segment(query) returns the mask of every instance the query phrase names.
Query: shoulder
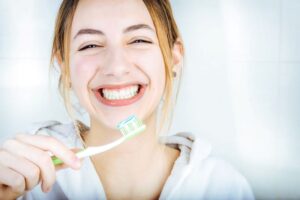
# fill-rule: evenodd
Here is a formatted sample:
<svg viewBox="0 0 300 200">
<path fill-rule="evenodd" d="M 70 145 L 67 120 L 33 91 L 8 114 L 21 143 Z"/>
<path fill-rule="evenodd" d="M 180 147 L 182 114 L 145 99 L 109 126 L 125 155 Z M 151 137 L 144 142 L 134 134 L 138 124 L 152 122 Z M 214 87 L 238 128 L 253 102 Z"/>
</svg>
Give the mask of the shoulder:
<svg viewBox="0 0 300 200">
<path fill-rule="evenodd" d="M 245 177 L 234 167 L 230 163 L 226 161 L 221 158 L 211 155 L 211 147 L 208 142 L 204 140 L 197 136 L 195 136 L 194 142 L 193 146 L 191 150 L 190 160 L 189 164 L 191 168 L 191 172 L 189 176 L 192 181 L 200 183 L 198 185 L 202 188 L 204 197 L 208 199 L 254 199 L 254 197 L 250 186 Z M 198 155 L 206 155 L 201 157 L 201 161 L 199 161 Z M 202 154 L 204 150 L 205 154 Z"/>
<path fill-rule="evenodd" d="M 203 139 L 197 135 L 192 133 L 180 133 L 169 137 L 167 142 L 177 146 L 181 152 L 177 165 L 181 165 L 175 174 L 180 174 L 176 188 L 181 188 L 176 192 L 178 196 L 186 197 L 192 195 L 192 197 L 200 197 L 204 199 L 254 199 L 251 189 L 245 177 L 240 173 L 230 164 L 226 161 L 220 158 L 211 155 L 212 148 L 209 142 Z"/>
</svg>

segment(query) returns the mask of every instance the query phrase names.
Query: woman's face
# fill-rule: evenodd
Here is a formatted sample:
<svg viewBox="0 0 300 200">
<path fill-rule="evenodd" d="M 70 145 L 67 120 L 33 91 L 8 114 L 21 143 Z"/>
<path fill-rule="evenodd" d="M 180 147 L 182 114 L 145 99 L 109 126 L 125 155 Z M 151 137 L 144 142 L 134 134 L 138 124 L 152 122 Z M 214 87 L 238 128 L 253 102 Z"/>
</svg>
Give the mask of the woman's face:
<svg viewBox="0 0 300 200">
<path fill-rule="evenodd" d="M 109 128 L 115 128 L 118 123 L 133 114 L 144 120 L 154 113 L 162 97 L 165 85 L 165 71 L 163 57 L 160 49 L 156 32 L 152 19 L 145 5 L 142 0 L 81 0 L 78 5 L 74 17 L 71 30 L 70 47 L 70 67 L 72 87 L 81 104 L 89 113 L 92 121 L 96 121 Z"/>
</svg>

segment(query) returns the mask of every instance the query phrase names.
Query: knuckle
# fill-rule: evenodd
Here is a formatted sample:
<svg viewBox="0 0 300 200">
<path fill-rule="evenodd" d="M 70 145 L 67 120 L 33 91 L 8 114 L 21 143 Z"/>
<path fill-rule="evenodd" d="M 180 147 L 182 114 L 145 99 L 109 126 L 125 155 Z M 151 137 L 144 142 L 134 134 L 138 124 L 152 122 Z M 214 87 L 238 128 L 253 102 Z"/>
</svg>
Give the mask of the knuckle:
<svg viewBox="0 0 300 200">
<path fill-rule="evenodd" d="M 51 160 L 50 156 L 45 152 L 42 152 L 38 157 L 38 159 L 41 165 L 46 166 L 52 163 Z"/>
<path fill-rule="evenodd" d="M 32 167 L 31 170 L 28 171 L 28 179 L 29 179 L 34 182 L 37 182 L 39 178 L 40 174 L 40 169 L 37 167 Z"/>
</svg>

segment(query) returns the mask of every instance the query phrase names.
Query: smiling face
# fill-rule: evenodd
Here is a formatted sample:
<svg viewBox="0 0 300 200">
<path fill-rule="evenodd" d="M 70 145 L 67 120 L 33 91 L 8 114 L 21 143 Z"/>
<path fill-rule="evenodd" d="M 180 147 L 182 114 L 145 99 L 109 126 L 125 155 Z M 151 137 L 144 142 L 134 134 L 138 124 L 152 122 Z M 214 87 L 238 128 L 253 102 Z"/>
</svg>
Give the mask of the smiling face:
<svg viewBox="0 0 300 200">
<path fill-rule="evenodd" d="M 133 114 L 144 120 L 154 114 L 163 94 L 165 86 L 165 69 L 164 62 L 153 22 L 151 17 L 143 1 L 139 0 L 81 0 L 76 9 L 72 24 L 70 43 L 70 75 L 72 87 L 82 106 L 87 110 L 90 115 L 92 122 L 96 122 L 108 128 L 115 128 L 118 123 Z"/>
</svg>

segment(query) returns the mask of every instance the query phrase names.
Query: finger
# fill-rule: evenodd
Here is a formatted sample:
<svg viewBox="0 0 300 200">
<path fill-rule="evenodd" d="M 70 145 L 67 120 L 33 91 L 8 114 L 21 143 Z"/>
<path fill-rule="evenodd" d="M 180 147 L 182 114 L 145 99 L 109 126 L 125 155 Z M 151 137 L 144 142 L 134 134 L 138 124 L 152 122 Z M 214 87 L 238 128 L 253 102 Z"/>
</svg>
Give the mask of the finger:
<svg viewBox="0 0 300 200">
<path fill-rule="evenodd" d="M 15 155 L 13 155 L 5 151 L 0 151 L 0 163 L 4 166 L 13 170 L 25 177 L 25 184 L 26 182 L 25 190 L 30 190 L 34 187 L 39 183 L 40 175 L 40 171 L 38 167 L 34 164 L 26 159 L 23 158 Z"/>
<path fill-rule="evenodd" d="M 68 168 L 70 167 L 64 163 L 60 164 L 55 166 L 56 171 L 57 171 Z M 82 150 L 82 149 L 77 148 L 75 149 L 71 149 L 72 152 L 76 153 Z M 80 159 L 81 164 L 82 166 L 82 162 L 83 158 Z"/>
<path fill-rule="evenodd" d="M 76 156 L 74 152 L 73 152 L 62 143 L 53 137 L 41 135 L 20 134 L 16 136 L 16 139 L 23 142 L 44 150 L 49 151 L 59 158 L 67 165 L 73 168 L 74 169 L 79 169 L 81 165 L 79 164 L 81 164 L 79 160 Z"/>
<path fill-rule="evenodd" d="M 11 169 L 8 168 L 1 165 L 0 166 L 0 183 L 5 185 L 9 187 L 13 192 L 20 195 L 24 193 L 25 191 L 25 181 L 24 177 L 20 174 Z"/>
<path fill-rule="evenodd" d="M 4 149 L 10 153 L 24 158 L 32 162 L 40 168 L 42 183 L 42 188 L 44 192 L 47 192 L 52 185 L 54 184 L 55 180 L 55 168 L 52 162 L 51 158 L 47 152 L 43 151 L 32 146 L 30 146 L 19 141 L 15 140 L 8 140 L 3 144 L 3 149 Z"/>
</svg>

